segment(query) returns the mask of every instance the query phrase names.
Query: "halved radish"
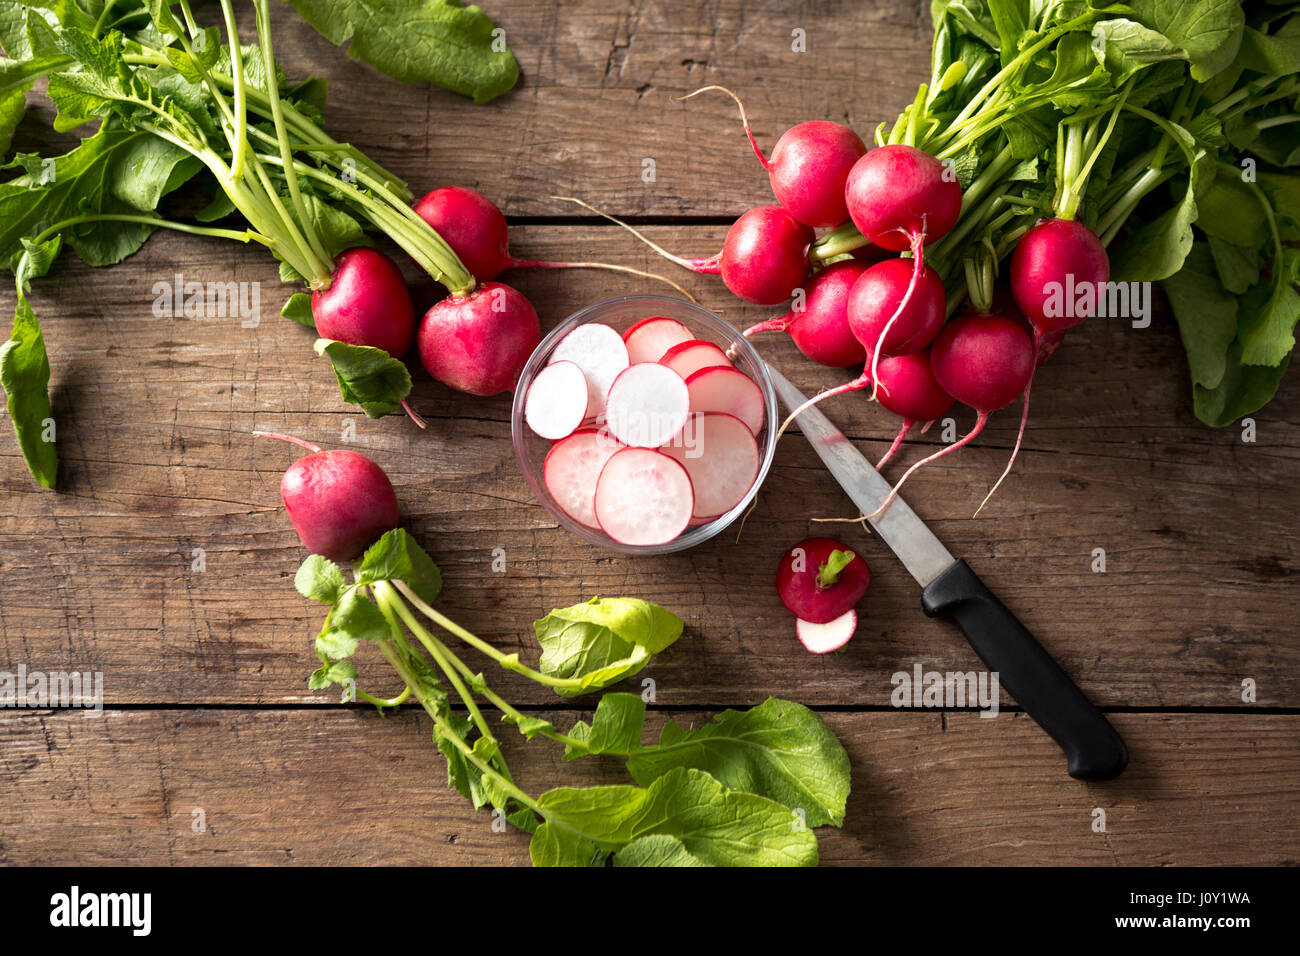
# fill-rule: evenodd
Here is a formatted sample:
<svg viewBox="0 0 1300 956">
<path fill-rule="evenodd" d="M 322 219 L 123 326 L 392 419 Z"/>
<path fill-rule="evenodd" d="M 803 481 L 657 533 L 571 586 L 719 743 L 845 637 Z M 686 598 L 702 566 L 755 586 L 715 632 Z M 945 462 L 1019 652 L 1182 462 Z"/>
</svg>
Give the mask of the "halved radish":
<svg viewBox="0 0 1300 956">
<path fill-rule="evenodd" d="M 629 364 L 628 352 L 620 335 L 611 327 L 597 322 L 576 327 L 558 343 L 548 360 L 548 364 L 566 361 L 574 362 L 585 374 L 590 392 L 588 416 L 597 417 L 604 409 L 607 393 L 614 380 Z"/>
<path fill-rule="evenodd" d="M 720 412 L 738 417 L 755 436 L 762 430 L 765 419 L 764 399 L 760 388 L 747 375 L 735 368 L 723 367 L 703 368 L 689 377 L 686 382 L 690 398 L 690 411 L 699 413 Z"/>
<path fill-rule="evenodd" d="M 590 398 L 588 381 L 582 369 L 572 361 L 558 361 L 548 365 L 538 372 L 531 383 L 525 400 L 524 415 L 526 423 L 540 437 L 552 440 L 561 439 L 573 433 L 587 417 Z"/>
<path fill-rule="evenodd" d="M 693 416 L 682 433 L 683 438 L 663 447 L 661 451 L 678 461 L 686 468 L 695 491 L 694 519 L 713 519 L 729 511 L 741 501 L 749 491 L 758 475 L 760 460 L 758 445 L 746 424 L 734 416 L 721 413 L 705 413 Z"/>
<path fill-rule="evenodd" d="M 594 529 L 599 529 L 594 508 L 596 485 L 603 468 L 610 458 L 622 448 L 604 429 L 583 428 L 553 445 L 547 455 L 542 469 L 544 485 L 560 508 L 576 521 Z"/>
<path fill-rule="evenodd" d="M 631 447 L 655 448 L 672 440 L 682 429 L 689 415 L 690 400 L 685 382 L 672 370 L 656 362 L 633 364 L 621 373 L 610 388 L 606 402 L 606 425 L 613 437 Z"/>
<path fill-rule="evenodd" d="M 629 328 L 622 337 L 629 354 L 629 361 L 633 364 L 641 362 L 658 362 L 669 349 L 678 344 L 695 338 L 688 328 L 678 321 L 663 316 L 655 316 L 641 320 Z"/>
<path fill-rule="evenodd" d="M 659 363 L 675 370 L 684 380 L 705 367 L 732 367 L 732 363 L 723 350 L 714 343 L 703 340 L 692 340 L 674 345 L 659 359 Z"/>
<path fill-rule="evenodd" d="M 617 452 L 609 458 L 601 472 L 596 486 L 594 508 L 599 527 L 615 541 L 632 545 L 657 545 L 673 540 L 689 525 L 694 506 L 694 495 L 690 479 L 684 467 L 674 459 L 655 450 L 642 448 L 628 448 Z"/>
<path fill-rule="evenodd" d="M 857 615 L 855 610 L 851 609 L 828 623 L 816 624 L 799 619 L 796 620 L 796 633 L 802 645 L 810 652 L 820 654 L 831 652 L 845 645 L 855 633 L 857 625 Z"/>
</svg>

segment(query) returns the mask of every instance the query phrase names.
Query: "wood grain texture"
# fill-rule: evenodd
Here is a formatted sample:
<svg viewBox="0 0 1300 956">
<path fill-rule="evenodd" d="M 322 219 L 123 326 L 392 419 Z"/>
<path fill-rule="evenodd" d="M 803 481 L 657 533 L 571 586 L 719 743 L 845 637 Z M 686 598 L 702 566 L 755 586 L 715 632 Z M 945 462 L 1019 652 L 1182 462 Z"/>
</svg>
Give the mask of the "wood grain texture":
<svg viewBox="0 0 1300 956">
<path fill-rule="evenodd" d="M 340 448 L 347 421 L 355 423 L 356 447 L 374 456 L 394 478 L 409 526 L 443 566 L 448 583 L 442 608 L 473 631 L 529 658 L 532 619 L 595 594 L 635 594 L 670 606 L 688 621 L 688 635 L 650 671 L 685 704 L 748 704 L 773 691 L 813 704 L 885 704 L 896 670 L 971 668 L 977 660 L 956 631 L 919 613 L 916 585 L 883 545 L 852 525 L 815 524 L 810 517 L 850 516 L 851 507 L 797 432 L 782 438 L 772 473 L 739 543 L 732 532 L 688 553 L 653 559 L 622 557 L 582 543 L 563 529 L 531 497 L 510 447 L 507 396 L 483 400 L 452 393 L 416 369 L 415 404 L 431 421 L 423 434 L 401 417 L 370 421 L 341 402 L 328 367 L 311 353 L 311 333 L 275 314 L 283 294 L 268 257 L 235 245 L 163 234 L 125 266 L 93 273 L 68 257 L 34 292 L 51 353 L 63 472 L 58 494 L 30 483 L 10 437 L 0 442 L 0 659 L 48 669 L 102 669 L 110 703 L 292 702 L 327 699 L 304 689 L 319 614 L 290 587 L 302 551 L 279 503 L 277 480 L 296 450 L 250 437 L 253 428 L 272 428 Z M 956 554 L 965 555 L 1098 702 L 1114 706 L 1239 706 L 1242 679 L 1256 680 L 1259 705 L 1300 704 L 1300 649 L 1290 639 L 1298 590 L 1293 488 L 1300 443 L 1295 390 L 1289 389 L 1257 417 L 1259 441 L 1244 445 L 1237 429 L 1209 430 L 1191 418 L 1180 344 L 1169 322 L 1143 330 L 1094 321 L 1075 333 L 1039 377 L 1025 450 L 1012 476 L 978 520 L 968 517 L 1005 462 L 1018 416 L 997 414 L 977 445 L 917 474 L 906 495 Z M 770 583 L 780 554 L 801 537 L 829 530 L 863 551 L 875 573 L 859 636 L 840 654 L 811 659 L 798 646 Z M 150 312 L 154 281 L 175 275 L 261 282 L 263 322 L 253 330 L 232 319 L 159 319 Z M 587 271 L 509 275 L 536 303 L 548 328 L 576 309 L 608 295 L 652 289 L 652 282 Z M 517 227 L 518 250 L 534 257 L 591 256 L 657 269 L 638 244 L 615 227 Z M 829 401 L 825 410 L 874 457 L 896 425 L 863 397 Z M 848 374 L 814 367 L 778 336 L 760 341 L 763 352 L 809 393 Z M 736 305 L 716 280 L 678 273 L 701 300 L 741 327 L 765 311 Z M 654 227 L 652 236 L 674 248 L 709 249 L 718 227 Z M 512 688 L 523 701 L 546 702 L 546 694 L 522 679 Z M 492 550 L 506 549 L 507 573 L 490 573 Z M 1106 550 L 1107 573 L 1091 572 L 1094 548 Z M 194 549 L 204 549 L 206 571 L 191 571 Z"/>
<path fill-rule="evenodd" d="M 445 766 L 429 740 L 427 719 L 410 711 L 386 719 L 362 710 L 194 711 L 107 712 L 98 719 L 50 711 L 0 714 L 0 736 L 6 756 L 0 775 L 0 861 L 11 865 L 76 863 L 267 864 L 527 864 L 527 835 L 494 832 L 489 814 L 477 814 L 445 784 Z M 1023 714 L 997 717 L 911 713 L 827 714 L 827 720 L 849 751 L 854 770 L 845 828 L 818 830 L 822 863 L 836 865 L 1214 865 L 1244 861 L 1277 865 L 1300 863 L 1300 815 L 1293 783 L 1300 768 L 1300 717 L 1122 715 L 1115 722 L 1135 751 L 1132 769 L 1117 782 L 1083 785 L 1066 777 L 1060 752 Z M 556 785 L 630 782 L 617 762 L 594 758 L 561 765 L 556 745 L 513 737 L 502 739 L 515 778 L 533 793 Z M 707 714 L 673 712 L 679 722 L 707 720 Z M 1106 832 L 1093 832 L 1095 809 L 1104 810 Z M 201 809 L 207 831 L 194 833 L 195 809 Z M 652 714 L 649 722 L 656 730 L 665 715 Z"/>
</svg>

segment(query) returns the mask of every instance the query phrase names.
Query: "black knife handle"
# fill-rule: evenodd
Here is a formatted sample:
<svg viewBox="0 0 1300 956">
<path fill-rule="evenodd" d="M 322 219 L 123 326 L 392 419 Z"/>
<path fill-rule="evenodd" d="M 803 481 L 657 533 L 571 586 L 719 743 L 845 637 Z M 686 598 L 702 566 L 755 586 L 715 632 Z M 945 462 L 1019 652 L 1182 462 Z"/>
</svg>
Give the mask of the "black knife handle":
<svg viewBox="0 0 1300 956">
<path fill-rule="evenodd" d="M 1005 605 L 982 582 L 963 560 L 958 560 L 922 590 L 922 606 L 927 616 L 943 616 L 955 622 L 986 666 L 999 674 L 999 681 L 1034 720 L 1058 743 L 1068 758 L 1068 775 L 1080 780 L 1105 780 L 1117 776 L 1126 766 L 1129 753 L 1120 735 Z"/>
</svg>

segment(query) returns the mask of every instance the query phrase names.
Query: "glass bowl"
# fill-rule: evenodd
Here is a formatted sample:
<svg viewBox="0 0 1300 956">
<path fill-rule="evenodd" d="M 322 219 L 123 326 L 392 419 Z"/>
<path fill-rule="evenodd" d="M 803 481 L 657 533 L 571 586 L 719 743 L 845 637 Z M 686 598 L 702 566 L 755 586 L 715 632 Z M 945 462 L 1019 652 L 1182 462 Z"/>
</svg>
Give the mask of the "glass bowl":
<svg viewBox="0 0 1300 956">
<path fill-rule="evenodd" d="M 656 555 L 682 551 L 711 539 L 733 523 L 749 507 L 770 470 L 776 447 L 777 402 L 773 384 L 759 355 L 738 330 L 712 312 L 687 300 L 655 295 L 631 295 L 602 300 L 575 313 L 550 332 L 539 344 L 524 368 L 514 394 L 511 419 L 513 445 L 524 476 L 533 493 L 560 524 L 587 541 L 627 554 Z M 634 545 L 617 542 L 600 530 L 583 525 L 561 510 L 541 479 L 544 460 L 553 443 L 535 434 L 524 421 L 524 401 L 534 377 L 546 364 L 561 339 L 578 326 L 595 322 L 609 325 L 621 334 L 637 322 L 650 316 L 664 316 L 681 322 L 699 339 L 713 342 L 731 355 L 735 367 L 749 376 L 761 389 L 765 411 L 765 423 L 757 438 L 760 454 L 759 472 L 753 485 L 742 500 L 728 512 L 704 524 L 689 527 L 673 540 L 657 545 Z"/>
</svg>

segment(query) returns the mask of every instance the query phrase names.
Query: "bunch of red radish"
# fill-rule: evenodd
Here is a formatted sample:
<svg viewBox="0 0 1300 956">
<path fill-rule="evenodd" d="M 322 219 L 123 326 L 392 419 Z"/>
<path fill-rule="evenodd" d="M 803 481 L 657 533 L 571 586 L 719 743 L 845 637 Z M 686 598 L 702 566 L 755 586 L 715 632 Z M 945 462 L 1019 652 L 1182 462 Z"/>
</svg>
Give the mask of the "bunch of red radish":
<svg viewBox="0 0 1300 956">
<path fill-rule="evenodd" d="M 864 363 L 856 379 L 820 394 L 803 408 L 834 395 L 870 387 L 873 399 L 902 420 L 897 436 L 877 467 L 888 462 L 915 423 L 940 419 L 957 400 L 977 411 L 975 426 L 960 440 L 912 466 L 898 481 L 884 508 L 915 469 L 972 441 L 983 428 L 990 414 L 1025 396 L 1018 449 L 1023 434 L 1031 376 L 1060 343 L 1065 331 L 1088 316 L 1048 314 L 1046 306 L 1053 283 L 1105 283 L 1109 277 L 1108 257 L 1096 235 L 1078 220 L 1043 219 L 1020 238 L 1009 265 L 1011 301 L 981 313 L 969 309 L 948 320 L 947 295 L 939 274 L 925 263 L 925 248 L 950 232 L 962 213 L 963 194 L 953 169 L 913 145 L 893 144 L 869 149 L 851 129 L 828 120 L 799 123 L 782 135 L 767 159 L 754 139 L 741 106 L 745 132 L 765 169 L 778 204 L 752 208 L 731 225 L 719 256 L 706 260 L 671 259 L 698 272 L 720 274 L 729 291 L 751 304 L 774 305 L 795 297 L 796 305 L 780 317 L 755 325 L 744 334 L 784 330 L 804 355 L 832 368 Z M 819 230 L 851 222 L 869 243 L 846 258 L 817 269 L 809 254 Z"/>
<path fill-rule="evenodd" d="M 597 321 L 581 324 L 561 338 L 527 386 L 523 401 L 524 421 L 537 436 L 553 442 L 542 468 L 543 484 L 560 510 L 584 527 L 599 530 L 620 544 L 651 547 L 673 541 L 689 527 L 707 524 L 732 511 L 748 494 L 761 470 L 758 438 L 767 422 L 763 392 L 714 342 L 697 338 L 683 323 L 665 316 L 649 316 L 633 324 L 623 333 Z"/>
</svg>

